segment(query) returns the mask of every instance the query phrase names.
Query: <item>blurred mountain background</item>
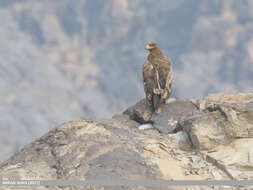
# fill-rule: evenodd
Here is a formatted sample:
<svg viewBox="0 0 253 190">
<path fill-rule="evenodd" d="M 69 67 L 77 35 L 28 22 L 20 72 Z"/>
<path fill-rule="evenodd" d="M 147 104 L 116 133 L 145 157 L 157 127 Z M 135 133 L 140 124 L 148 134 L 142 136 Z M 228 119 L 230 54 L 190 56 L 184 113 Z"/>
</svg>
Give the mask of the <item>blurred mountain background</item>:
<svg viewBox="0 0 253 190">
<path fill-rule="evenodd" d="M 210 93 L 225 92 L 243 92 L 252 91 L 253 73 L 253 1 L 249 0 L 169 0 L 141 0 L 137 1 L 133 0 L 54 0 L 0 0 L 0 7 L 0 109 L 0 161 L 4 160 L 23 146 L 46 132 L 50 129 L 63 122 L 83 117 L 92 119 L 109 117 L 113 114 L 122 111 L 144 97 L 141 68 L 148 52 L 144 50 L 146 42 L 154 41 L 159 44 L 164 54 L 170 57 L 173 62 L 174 74 L 173 97 L 179 98 L 202 97 Z"/>
</svg>

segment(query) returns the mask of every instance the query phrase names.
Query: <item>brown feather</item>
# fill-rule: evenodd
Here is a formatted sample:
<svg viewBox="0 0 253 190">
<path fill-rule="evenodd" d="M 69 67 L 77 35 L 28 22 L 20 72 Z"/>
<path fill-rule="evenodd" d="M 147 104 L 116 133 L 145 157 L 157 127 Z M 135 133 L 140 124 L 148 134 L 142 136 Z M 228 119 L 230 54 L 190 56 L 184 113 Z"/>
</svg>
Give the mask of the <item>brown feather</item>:
<svg viewBox="0 0 253 190">
<path fill-rule="evenodd" d="M 170 97 L 171 93 L 172 81 L 172 66 L 171 62 L 168 57 L 164 56 L 163 55 L 159 48 L 157 44 L 152 43 L 149 47 L 150 55 L 149 53 L 148 58 L 143 65 L 143 74 L 144 90 L 146 95 L 146 99 L 149 106 L 150 106 L 157 112 L 161 104 L 165 103 Z"/>
</svg>

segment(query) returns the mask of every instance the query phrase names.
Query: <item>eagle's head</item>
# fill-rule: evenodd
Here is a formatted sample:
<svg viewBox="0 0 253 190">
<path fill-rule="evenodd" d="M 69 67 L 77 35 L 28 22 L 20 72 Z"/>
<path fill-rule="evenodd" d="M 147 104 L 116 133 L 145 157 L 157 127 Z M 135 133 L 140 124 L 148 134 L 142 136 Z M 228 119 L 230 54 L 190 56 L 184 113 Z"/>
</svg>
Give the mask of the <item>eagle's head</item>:
<svg viewBox="0 0 253 190">
<path fill-rule="evenodd" d="M 157 48 L 159 49 L 159 47 L 156 43 L 152 42 L 149 43 L 148 42 L 145 49 L 150 51 L 154 49 L 158 49 Z"/>
</svg>

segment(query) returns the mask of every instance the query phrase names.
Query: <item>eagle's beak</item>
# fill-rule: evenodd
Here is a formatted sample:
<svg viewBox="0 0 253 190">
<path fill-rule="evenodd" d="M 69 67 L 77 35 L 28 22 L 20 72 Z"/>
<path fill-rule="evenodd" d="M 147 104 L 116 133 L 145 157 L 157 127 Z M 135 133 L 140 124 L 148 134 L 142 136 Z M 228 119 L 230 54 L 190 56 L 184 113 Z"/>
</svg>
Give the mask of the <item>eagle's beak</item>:
<svg viewBox="0 0 253 190">
<path fill-rule="evenodd" d="M 152 48 L 148 43 L 145 48 L 147 50 L 153 49 Z"/>
</svg>

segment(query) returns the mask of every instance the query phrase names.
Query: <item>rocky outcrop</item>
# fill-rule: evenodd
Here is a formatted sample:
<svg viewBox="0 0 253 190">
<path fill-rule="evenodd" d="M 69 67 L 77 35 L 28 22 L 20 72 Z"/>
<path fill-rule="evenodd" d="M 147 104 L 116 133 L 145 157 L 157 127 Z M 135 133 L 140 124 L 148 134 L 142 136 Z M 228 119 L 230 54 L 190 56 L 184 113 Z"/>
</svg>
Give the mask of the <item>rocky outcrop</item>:
<svg viewBox="0 0 253 190">
<path fill-rule="evenodd" d="M 207 98 L 202 100 L 192 99 L 184 101 L 175 101 L 166 105 L 161 114 L 157 115 L 157 114 L 152 115 L 145 123 L 151 122 L 154 128 L 160 132 L 165 134 L 179 132 L 187 134 L 184 137 L 188 138 L 192 150 L 197 150 L 198 152 L 205 153 L 207 161 L 212 163 L 222 170 L 232 179 L 245 179 L 252 178 L 253 174 L 253 149 L 251 148 L 253 145 L 253 96 L 252 92 L 247 94 L 219 94 L 209 95 Z M 137 104 L 125 112 L 131 116 L 129 117 L 139 121 L 146 119 L 146 114 L 137 114 L 142 112 L 138 102 Z M 189 143 L 182 143 L 187 146 L 180 149 L 189 149 Z"/>
<path fill-rule="evenodd" d="M 5 179 L 63 179 L 67 180 L 92 179 L 145 179 L 188 180 L 253 179 L 253 93 L 244 94 L 210 95 L 204 99 L 174 100 L 164 106 L 161 115 L 151 114 L 147 109 L 143 100 L 128 109 L 122 114 L 116 115 L 107 120 L 92 121 L 83 119 L 66 123 L 56 128 L 22 149 L 21 151 L 0 165 L 0 178 Z M 105 187 L 102 189 L 119 189 L 119 187 Z M 69 187 L 56 187 L 53 189 L 69 189 Z M 51 189 L 48 187 L 36 187 L 36 189 Z M 184 187 L 172 187 L 176 189 L 184 189 Z M 83 189 L 80 187 L 73 187 L 73 189 Z M 144 130 L 144 125 L 150 126 Z M 205 187 L 205 189 L 212 189 L 212 187 Z M 5 190 L 11 187 L 4 187 Z M 140 189 L 150 189 L 144 187 Z M 125 189 L 128 187 L 120 187 Z"/>
</svg>

